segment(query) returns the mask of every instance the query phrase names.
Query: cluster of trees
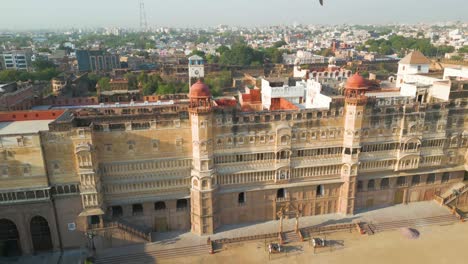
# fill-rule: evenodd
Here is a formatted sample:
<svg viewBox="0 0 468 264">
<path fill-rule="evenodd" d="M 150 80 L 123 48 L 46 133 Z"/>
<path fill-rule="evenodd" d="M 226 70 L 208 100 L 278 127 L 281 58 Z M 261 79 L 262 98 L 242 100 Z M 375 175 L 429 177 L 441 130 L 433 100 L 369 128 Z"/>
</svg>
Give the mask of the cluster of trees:
<svg viewBox="0 0 468 264">
<path fill-rule="evenodd" d="M 280 47 L 287 44 L 283 41 L 276 42 L 273 46 L 268 48 L 254 49 L 242 41 L 236 41 L 230 48 L 226 46 L 221 46 L 216 50 L 219 56 L 207 54 L 201 51 L 194 51 L 191 55 L 196 54 L 202 57 L 209 63 L 218 63 L 224 65 L 238 65 L 243 66 L 258 65 L 262 65 L 266 62 L 275 63 L 282 63 L 282 56 L 286 51 L 281 50 Z"/>
<path fill-rule="evenodd" d="M 26 81 L 30 81 L 28 80 L 34 81 L 38 80 L 45 81 L 49 81 L 60 74 L 60 72 L 57 68 L 55 64 L 44 59 L 39 59 L 32 63 L 34 71 L 30 72 L 22 70 L 6 70 L 0 71 L 0 82 L 7 82 Z"/>
<path fill-rule="evenodd" d="M 77 46 L 87 46 L 89 43 L 100 42 L 106 47 L 111 48 L 118 48 L 124 46 L 128 43 L 134 43 L 134 47 L 138 49 L 147 49 L 155 47 L 155 42 L 150 39 L 151 34 L 142 32 L 136 33 L 127 33 L 124 35 L 119 36 L 113 35 L 105 35 L 93 34 L 83 35 L 76 43 Z"/>
<path fill-rule="evenodd" d="M 464 46 L 462 47 L 457 51 L 460 53 L 464 54 L 468 53 L 468 46 Z"/>
<path fill-rule="evenodd" d="M 189 91 L 189 84 L 186 82 L 181 82 L 169 80 L 163 80 L 158 74 L 148 74 L 144 72 L 139 74 L 131 73 L 125 74 L 124 78 L 129 81 L 129 89 L 134 90 L 138 89 L 140 83 L 142 87 L 142 95 L 148 95 L 156 94 L 161 95 L 165 94 L 188 93 Z M 215 73 L 210 73 L 204 78 L 204 82 L 208 85 L 213 96 L 221 96 L 224 88 L 232 86 L 232 77 L 230 71 L 222 71 Z M 106 77 L 98 77 L 91 73 L 88 78 L 91 83 L 98 84 L 101 90 L 105 91 L 110 89 L 110 78 Z"/>
<path fill-rule="evenodd" d="M 461 47 L 458 51 L 458 53 L 461 55 L 457 55 L 451 56 L 452 61 L 453 60 L 457 60 L 460 61 L 464 60 L 464 55 L 467 54 L 468 54 L 468 46 L 465 46 Z"/>
<path fill-rule="evenodd" d="M 450 46 L 442 46 L 436 47 L 432 45 L 430 39 L 422 38 L 408 38 L 401 36 L 393 35 L 388 40 L 382 39 L 371 39 L 367 41 L 364 45 L 357 47 L 358 50 L 366 50 L 371 52 L 375 52 L 386 55 L 397 54 L 402 57 L 410 50 L 418 50 L 427 56 L 433 57 L 438 56 L 442 56 L 446 53 L 454 52 L 454 47 Z"/>
<path fill-rule="evenodd" d="M 232 78 L 231 71 L 223 71 L 215 73 L 210 73 L 204 78 L 204 82 L 210 87 L 210 91 L 213 96 L 221 96 L 223 93 L 224 88 L 233 86 L 232 85 Z"/>
<path fill-rule="evenodd" d="M 162 94 L 188 93 L 189 88 L 187 83 L 183 82 L 169 81 L 165 81 L 158 75 L 154 74 L 150 75 L 144 72 L 143 72 L 138 75 L 134 73 L 128 73 L 123 77 L 129 81 L 129 90 L 135 90 L 139 88 L 140 83 L 142 87 L 142 91 L 143 95 Z M 100 89 L 105 91 L 110 89 L 110 78 L 106 77 L 102 77 L 97 80 L 97 84 L 99 85 Z"/>
</svg>

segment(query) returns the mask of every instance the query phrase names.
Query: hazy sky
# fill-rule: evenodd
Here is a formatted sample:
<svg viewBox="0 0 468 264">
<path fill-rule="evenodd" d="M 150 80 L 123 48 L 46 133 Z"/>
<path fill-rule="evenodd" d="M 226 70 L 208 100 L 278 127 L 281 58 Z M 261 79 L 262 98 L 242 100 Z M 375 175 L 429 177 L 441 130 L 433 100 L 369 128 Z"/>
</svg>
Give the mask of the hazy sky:
<svg viewBox="0 0 468 264">
<path fill-rule="evenodd" d="M 145 6 L 148 24 L 150 26 L 199 27 L 223 24 L 249 26 L 291 24 L 295 22 L 306 24 L 340 24 L 344 23 L 361 24 L 382 24 L 395 22 L 404 23 L 431 22 L 454 20 L 468 21 L 468 0 L 324 0 L 325 6 L 321 7 L 317 0 L 145 0 Z M 97 26 L 108 26 L 137 27 L 139 23 L 139 0 L 0 0 L 0 28 L 5 29 L 53 28 Z"/>
</svg>

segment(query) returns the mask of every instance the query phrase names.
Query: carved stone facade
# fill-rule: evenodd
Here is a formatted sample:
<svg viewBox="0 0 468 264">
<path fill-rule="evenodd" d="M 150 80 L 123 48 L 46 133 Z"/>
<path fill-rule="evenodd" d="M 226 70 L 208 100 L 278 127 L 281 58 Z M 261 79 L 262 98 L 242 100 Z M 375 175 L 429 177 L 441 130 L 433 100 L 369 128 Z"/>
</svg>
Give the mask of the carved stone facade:
<svg viewBox="0 0 468 264">
<path fill-rule="evenodd" d="M 199 83 L 196 91 L 191 91 L 190 100 L 167 105 L 97 108 L 67 111 L 49 125 L 49 130 L 30 136 L 22 134 L 23 141 L 16 139 L 21 135 L 1 135 L 0 162 L 0 179 L 0 206 L 3 218 L 15 223 L 21 237 L 28 237 L 28 216 L 39 215 L 48 220 L 53 249 L 81 246 L 85 241 L 84 231 L 104 228 L 109 221 L 125 221 L 158 232 L 173 230 L 189 230 L 199 235 L 213 234 L 222 225 L 278 219 L 280 210 L 288 218 L 288 211 L 298 211 L 302 217 L 334 213 L 349 214 L 372 207 L 427 200 L 450 189 L 455 184 L 466 180 L 465 165 L 467 145 L 466 124 L 466 85 L 453 82 L 450 101 L 419 102 L 408 97 L 367 97 L 365 85 L 348 86 L 344 96 L 334 97 L 329 109 L 314 109 L 244 112 L 235 107 L 220 107 L 210 96 L 206 86 Z M 34 252 L 29 242 L 21 242 L 22 253 Z"/>
</svg>

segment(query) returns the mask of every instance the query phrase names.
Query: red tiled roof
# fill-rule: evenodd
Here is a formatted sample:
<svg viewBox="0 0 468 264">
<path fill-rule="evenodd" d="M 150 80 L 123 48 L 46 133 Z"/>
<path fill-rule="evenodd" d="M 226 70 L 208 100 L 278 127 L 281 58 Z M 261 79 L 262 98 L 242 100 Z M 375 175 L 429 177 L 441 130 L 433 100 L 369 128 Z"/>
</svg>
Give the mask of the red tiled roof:
<svg viewBox="0 0 468 264">
<path fill-rule="evenodd" d="M 270 109 L 273 110 L 297 110 L 298 108 L 298 107 L 289 101 L 283 98 L 272 98 L 271 101 L 271 105 Z"/>
<path fill-rule="evenodd" d="M 237 105 L 237 101 L 233 99 L 229 99 L 223 98 L 221 99 L 215 100 L 216 104 L 219 106 L 235 106 Z"/>
<path fill-rule="evenodd" d="M 0 112 L 0 122 L 22 121 L 35 120 L 53 120 L 59 117 L 65 110 L 39 110 L 35 111 L 18 111 L 4 112 Z"/>
</svg>

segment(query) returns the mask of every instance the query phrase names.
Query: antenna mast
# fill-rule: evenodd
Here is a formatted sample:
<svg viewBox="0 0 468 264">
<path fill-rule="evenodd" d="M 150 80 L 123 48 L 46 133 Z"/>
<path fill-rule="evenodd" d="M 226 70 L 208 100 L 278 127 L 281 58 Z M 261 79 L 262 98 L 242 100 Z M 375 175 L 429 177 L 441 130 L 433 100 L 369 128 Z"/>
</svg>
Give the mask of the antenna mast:
<svg viewBox="0 0 468 264">
<path fill-rule="evenodd" d="M 139 1 L 140 13 L 140 30 L 143 31 L 147 31 L 147 22 L 145 8 L 144 1 L 142 0 Z"/>
</svg>

